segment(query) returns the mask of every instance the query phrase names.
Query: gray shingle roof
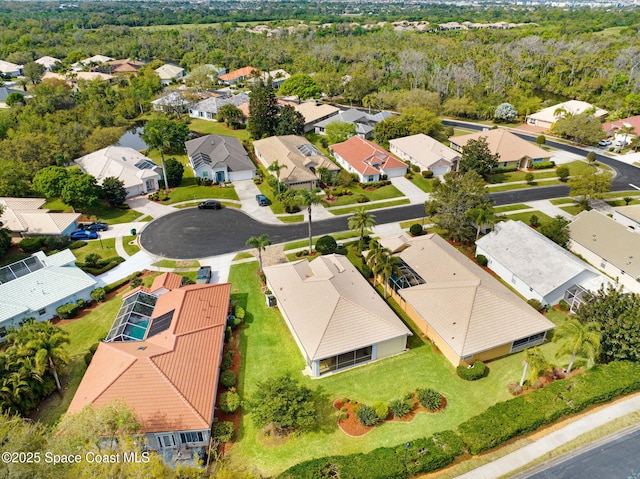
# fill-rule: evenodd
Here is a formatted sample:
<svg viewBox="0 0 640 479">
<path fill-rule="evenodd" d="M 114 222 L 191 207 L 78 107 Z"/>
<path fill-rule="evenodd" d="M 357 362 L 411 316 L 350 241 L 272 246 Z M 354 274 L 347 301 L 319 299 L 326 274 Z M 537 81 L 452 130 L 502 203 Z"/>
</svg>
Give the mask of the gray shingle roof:
<svg viewBox="0 0 640 479">
<path fill-rule="evenodd" d="M 211 134 L 192 140 L 187 141 L 185 144 L 187 152 L 193 167 L 196 168 L 204 163 L 212 167 L 226 166 L 230 172 L 253 170 L 255 169 L 244 148 L 237 138 L 234 137 Z"/>
</svg>

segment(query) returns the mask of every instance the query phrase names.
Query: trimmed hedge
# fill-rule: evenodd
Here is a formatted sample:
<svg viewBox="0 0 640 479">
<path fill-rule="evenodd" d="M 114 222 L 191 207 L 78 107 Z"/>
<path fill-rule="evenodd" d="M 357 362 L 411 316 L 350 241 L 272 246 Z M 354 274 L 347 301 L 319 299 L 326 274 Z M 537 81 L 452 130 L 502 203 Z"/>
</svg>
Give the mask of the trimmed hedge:
<svg viewBox="0 0 640 479">
<path fill-rule="evenodd" d="M 469 381 L 474 381 L 479 379 L 485 376 L 487 369 L 486 365 L 481 361 L 476 361 L 470 368 L 466 366 L 461 365 L 456 368 L 456 372 L 461 379 Z"/>
<path fill-rule="evenodd" d="M 556 162 L 551 161 L 547 162 L 533 163 L 532 168 L 536 170 L 541 169 L 547 169 L 555 167 L 555 163 Z"/>
<path fill-rule="evenodd" d="M 80 309 L 80 305 L 76 303 L 67 303 L 56 308 L 56 312 L 61 319 L 70 319 L 76 317 Z"/>
<path fill-rule="evenodd" d="M 18 246 L 26 253 L 33 253 L 42 249 L 43 243 L 41 237 L 26 237 L 19 242 Z"/>
<path fill-rule="evenodd" d="M 100 261 L 97 267 L 92 267 L 85 264 L 77 264 L 82 270 L 95 276 L 102 274 L 107 271 L 113 268 L 119 264 L 125 261 L 125 259 L 119 256 Z"/>
<path fill-rule="evenodd" d="M 499 445 L 512 438 L 535 430 L 542 425 L 550 423 L 566 415 L 582 411 L 590 405 L 607 401 L 621 395 L 640 390 L 640 364 L 628 362 L 613 362 L 608 364 L 594 367 L 589 372 L 553 382 L 543 388 L 492 406 L 481 414 L 470 419 L 460 425 L 458 430 L 462 438 L 467 445 L 471 454 L 476 454 Z"/>
<path fill-rule="evenodd" d="M 494 168 L 490 171 L 489 175 L 507 173 L 516 171 L 517 169 L 518 168 L 512 166 L 510 167 L 502 167 Z"/>
<path fill-rule="evenodd" d="M 142 273 L 138 271 L 126 277 L 105 286 L 104 289 L 107 294 L 123 286 L 128 283 L 131 279 L 139 277 Z"/>
</svg>

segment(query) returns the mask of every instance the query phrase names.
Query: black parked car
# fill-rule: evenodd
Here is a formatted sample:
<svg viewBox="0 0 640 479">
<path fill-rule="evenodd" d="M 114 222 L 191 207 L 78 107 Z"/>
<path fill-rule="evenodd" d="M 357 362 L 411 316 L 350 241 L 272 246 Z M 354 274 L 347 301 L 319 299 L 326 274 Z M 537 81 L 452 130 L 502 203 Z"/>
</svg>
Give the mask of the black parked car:
<svg viewBox="0 0 640 479">
<path fill-rule="evenodd" d="M 221 209 L 222 207 L 221 203 L 219 201 L 213 200 L 208 200 L 199 204 L 198 207 L 200 209 Z"/>
<path fill-rule="evenodd" d="M 96 222 L 92 223 L 82 223 L 79 225 L 79 229 L 90 231 L 105 231 L 108 229 L 108 225 L 105 223 L 99 222 Z"/>
<path fill-rule="evenodd" d="M 257 196 L 256 194 L 256 200 L 260 207 L 261 206 L 268 206 L 268 200 L 266 196 L 262 194 L 258 194 Z"/>
</svg>

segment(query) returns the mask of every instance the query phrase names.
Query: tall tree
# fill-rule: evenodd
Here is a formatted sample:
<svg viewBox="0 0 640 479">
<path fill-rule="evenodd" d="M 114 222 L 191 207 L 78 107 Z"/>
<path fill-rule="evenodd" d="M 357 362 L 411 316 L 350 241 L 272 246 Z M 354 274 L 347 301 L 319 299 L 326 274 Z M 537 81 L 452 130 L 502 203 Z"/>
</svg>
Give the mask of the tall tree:
<svg viewBox="0 0 640 479">
<path fill-rule="evenodd" d="M 312 206 L 319 205 L 321 201 L 322 195 L 319 194 L 320 189 L 316 188 L 312 190 L 300 189 L 297 193 L 300 206 L 301 206 L 307 209 L 308 219 L 309 249 L 310 254 L 313 250 L 312 235 Z"/>
<path fill-rule="evenodd" d="M 328 144 L 334 144 L 341 143 L 347 140 L 356 134 L 356 128 L 355 124 L 346 122 L 334 121 L 326 125 L 325 131 L 327 138 Z"/>
<path fill-rule="evenodd" d="M 112 205 L 117 207 L 123 204 L 127 195 L 127 192 L 124 186 L 124 182 L 120 180 L 116 177 L 107 177 L 103 179 L 101 187 L 105 199 Z"/>
<path fill-rule="evenodd" d="M 585 208 L 589 205 L 590 200 L 602 198 L 604 193 L 610 191 L 612 183 L 612 175 L 608 172 L 603 172 L 599 173 L 592 169 L 582 174 L 572 177 L 567 182 L 570 189 L 570 195 L 578 198 L 578 202 Z"/>
<path fill-rule="evenodd" d="M 97 184 L 95 177 L 78 171 L 78 173 L 70 174 L 61 192 L 60 196 L 63 202 L 69 205 L 74 209 L 90 207 L 96 206 L 100 202 L 101 192 L 101 188 Z"/>
<path fill-rule="evenodd" d="M 353 215 L 348 218 L 348 228 L 351 230 L 355 230 L 359 231 L 360 238 L 359 241 L 359 251 L 362 251 L 364 246 L 364 241 L 365 231 L 369 228 L 373 227 L 376 223 L 375 219 L 375 215 L 368 211 L 364 208 L 359 208 Z"/>
<path fill-rule="evenodd" d="M 181 184 L 184 172 L 184 165 L 174 158 L 168 158 L 165 163 L 166 168 L 167 180 L 167 188 L 176 187 Z"/>
<path fill-rule="evenodd" d="M 383 289 L 383 293 L 385 300 L 387 296 L 388 282 L 393 276 L 398 276 L 401 262 L 400 258 L 393 256 L 387 248 L 383 248 L 379 254 L 379 258 L 377 262 L 377 274 L 379 274 L 381 278 L 381 282 Z"/>
<path fill-rule="evenodd" d="M 263 271 L 262 253 L 266 248 L 267 246 L 271 245 L 271 241 L 267 234 L 263 234 L 257 237 L 251 237 L 246 241 L 246 245 L 254 248 L 257 250 L 259 263 L 260 271 Z"/>
<path fill-rule="evenodd" d="M 251 90 L 249 106 L 249 116 L 247 124 L 247 130 L 253 139 L 258 139 L 266 137 L 273 136 L 277 125 L 278 105 L 270 76 L 265 84 L 261 79 L 256 78 Z"/>
<path fill-rule="evenodd" d="M 242 123 L 244 116 L 243 112 L 236 106 L 230 103 L 222 106 L 218 111 L 218 121 L 222 121 L 226 123 L 229 127 L 234 129 L 237 128 L 240 123 Z"/>
<path fill-rule="evenodd" d="M 24 64 L 23 71 L 24 75 L 31 81 L 33 85 L 35 85 L 40 82 L 45 72 L 44 66 L 39 64 L 35 62 L 29 62 Z"/>
<path fill-rule="evenodd" d="M 606 136 L 602 128 L 602 124 L 591 113 L 585 112 L 577 115 L 567 114 L 564 115 L 554 123 L 551 129 L 555 134 L 562 137 L 571 139 L 578 143 L 589 145 L 595 145 Z"/>
<path fill-rule="evenodd" d="M 50 199 L 59 198 L 61 195 L 62 190 L 68 178 L 68 170 L 65 168 L 57 166 L 49 166 L 38 171 L 35 175 L 32 181 L 34 189 L 39 193 Z"/>
<path fill-rule="evenodd" d="M 592 364 L 598 356 L 600 351 L 600 325 L 596 322 L 582 323 L 575 319 L 568 319 L 557 328 L 554 332 L 553 341 L 559 343 L 560 347 L 555 355 L 571 354 L 571 358 L 566 372 L 570 373 L 576 358 L 579 353 L 584 353 L 587 357 L 588 361 L 588 365 Z"/>
<path fill-rule="evenodd" d="M 322 92 L 312 77 L 307 74 L 300 73 L 298 74 L 294 74 L 283 82 L 279 89 L 279 94 L 284 96 L 291 95 L 297 96 L 299 101 L 301 101 L 306 99 L 319 97 Z"/>
<path fill-rule="evenodd" d="M 268 166 L 267 169 L 268 170 L 275 173 L 276 174 L 277 184 L 277 188 L 279 194 L 280 192 L 280 173 L 282 169 L 287 169 L 288 165 L 280 164 L 278 160 L 276 160 Z"/>
<path fill-rule="evenodd" d="M 469 171 L 473 171 L 482 176 L 486 175 L 494 168 L 498 165 L 498 161 L 500 157 L 498 153 L 492 153 L 487 142 L 487 138 L 482 136 L 475 140 L 469 140 L 466 145 L 462 147 L 462 153 L 459 168 L 460 173 L 465 173 Z"/>
<path fill-rule="evenodd" d="M 558 215 L 550 221 L 541 225 L 538 229 L 539 232 L 559 245 L 564 246 L 569 240 L 570 235 L 569 226 L 569 221 L 561 215 Z"/>
<path fill-rule="evenodd" d="M 495 215 L 492 207 L 479 207 L 473 209 L 469 212 L 469 216 L 471 220 L 475 223 L 476 227 L 476 239 L 478 239 L 483 228 L 487 227 L 485 226 L 493 227 L 497 219 Z"/>
<path fill-rule="evenodd" d="M 62 395 L 62 390 L 58 375 L 58 367 L 62 364 L 68 364 L 70 359 L 69 355 L 64 346 L 70 343 L 69 333 L 46 322 L 32 322 L 22 328 L 27 335 L 27 340 L 20 350 L 20 354 L 28 354 L 34 357 L 37 371 L 42 375 L 46 371 L 50 372 L 54 378 L 58 392 Z"/>
<path fill-rule="evenodd" d="M 165 188 L 167 185 L 167 175 L 164 154 L 170 151 L 183 151 L 185 142 L 189 139 L 189 130 L 185 122 L 181 121 L 178 122 L 162 118 L 157 118 L 147 122 L 144 127 L 141 137 L 146 144 L 152 149 L 158 149 L 161 155 L 163 173 L 163 177 L 165 181 Z"/>
<path fill-rule="evenodd" d="M 305 118 L 300 112 L 296 111 L 294 107 L 290 105 L 286 105 L 281 108 L 277 118 L 277 121 L 274 133 L 276 135 L 302 135 L 304 132 Z"/>
</svg>

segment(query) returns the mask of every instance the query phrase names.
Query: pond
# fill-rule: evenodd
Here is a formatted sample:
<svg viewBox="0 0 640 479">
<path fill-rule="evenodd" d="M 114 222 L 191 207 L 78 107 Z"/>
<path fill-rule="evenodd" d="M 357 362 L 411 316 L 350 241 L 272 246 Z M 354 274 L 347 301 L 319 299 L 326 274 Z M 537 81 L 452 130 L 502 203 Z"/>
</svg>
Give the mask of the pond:
<svg viewBox="0 0 640 479">
<path fill-rule="evenodd" d="M 142 140 L 141 135 L 143 131 L 143 125 L 137 125 L 128 129 L 117 142 L 116 145 L 117 146 L 129 147 L 139 151 L 146 150 L 148 147 L 146 143 Z"/>
</svg>

